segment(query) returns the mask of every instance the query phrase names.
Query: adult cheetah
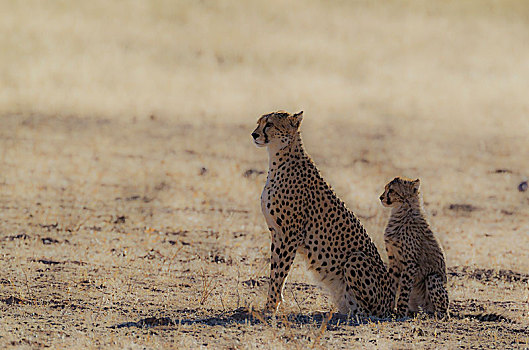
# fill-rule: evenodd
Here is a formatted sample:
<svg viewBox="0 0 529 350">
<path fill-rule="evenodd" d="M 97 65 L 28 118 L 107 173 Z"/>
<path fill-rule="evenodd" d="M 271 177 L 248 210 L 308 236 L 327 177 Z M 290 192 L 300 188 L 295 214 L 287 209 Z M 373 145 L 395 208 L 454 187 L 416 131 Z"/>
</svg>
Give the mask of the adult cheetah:
<svg viewBox="0 0 529 350">
<path fill-rule="evenodd" d="M 418 311 L 419 306 L 427 312 L 443 315 L 447 313 L 449 300 L 446 288 L 447 279 L 445 261 L 443 251 L 430 228 L 423 212 L 419 195 L 420 181 L 397 177 L 387 184 L 383 194 L 379 197 L 383 205 L 392 208 L 391 215 L 385 231 L 384 237 L 389 263 L 389 271 L 392 281 L 392 290 L 396 295 L 396 315 L 401 316 L 407 316 Z"/>
<path fill-rule="evenodd" d="M 390 314 L 394 297 L 391 292 L 389 276 L 377 250 L 361 223 L 337 196 L 321 175 L 311 158 L 304 150 L 299 129 L 304 113 L 290 114 L 283 111 L 279 111 L 261 116 L 252 136 L 256 145 L 268 148 L 269 158 L 269 169 L 266 184 L 261 196 L 261 207 L 267 224 L 271 233 L 271 256 L 270 283 L 266 310 L 275 312 L 282 301 L 282 289 L 296 254 L 300 253 L 307 259 L 309 267 L 320 281 L 329 288 L 339 312 L 363 315 L 386 316 Z"/>
</svg>

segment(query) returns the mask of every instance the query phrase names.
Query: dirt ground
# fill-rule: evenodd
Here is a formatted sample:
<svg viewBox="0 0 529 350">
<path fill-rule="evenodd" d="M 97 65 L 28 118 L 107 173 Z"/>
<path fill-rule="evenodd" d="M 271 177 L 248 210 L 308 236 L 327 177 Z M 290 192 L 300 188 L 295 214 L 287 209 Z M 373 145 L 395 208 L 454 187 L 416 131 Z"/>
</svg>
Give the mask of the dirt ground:
<svg viewBox="0 0 529 350">
<path fill-rule="evenodd" d="M 233 2 L 91 2 L 14 2 L 0 4 L 3 30 L 11 34 L 0 39 L 0 213 L 0 348 L 228 348 L 529 348 L 529 192 L 523 182 L 528 180 L 529 88 L 529 20 L 525 2 L 403 2 L 399 8 L 391 2 Z M 398 175 L 420 178 L 426 213 L 446 252 L 451 319 L 439 320 L 423 316 L 401 320 L 357 319 L 337 314 L 326 293 L 306 273 L 304 262 L 297 259 L 285 288 L 285 300 L 276 317 L 262 316 L 268 284 L 270 239 L 260 209 L 259 196 L 266 180 L 267 152 L 254 146 L 250 136 L 259 115 L 279 109 L 306 110 L 301 132 L 307 150 L 333 188 L 362 221 L 385 259 L 382 233 L 390 212 L 377 201 L 386 182 Z M 472 316 L 491 313 L 502 316 L 498 321 L 483 321 Z"/>
<path fill-rule="evenodd" d="M 325 293 L 306 274 L 301 260 L 297 262 L 285 289 L 285 303 L 276 319 L 263 319 L 259 312 L 266 300 L 269 238 L 259 207 L 259 197 L 266 175 L 266 152 L 251 145 L 252 117 L 245 123 L 212 123 L 208 126 L 149 119 L 124 122 L 102 119 L 3 116 L 2 120 L 3 175 L 0 301 L 2 316 L 0 341 L 5 345 L 36 347 L 189 347 L 206 346 L 231 348 L 276 347 L 291 348 L 313 346 L 344 348 L 355 347 L 438 347 L 473 346 L 522 347 L 528 345 L 528 283 L 527 228 L 529 197 L 518 190 L 519 168 L 502 168 L 500 173 L 493 163 L 480 162 L 481 173 L 475 193 L 456 181 L 453 186 L 469 193 L 462 197 L 444 194 L 446 186 L 435 186 L 446 175 L 436 172 L 423 176 L 423 194 L 433 225 L 445 247 L 449 269 L 449 291 L 454 315 L 497 312 L 513 322 L 482 322 L 464 317 L 441 321 L 425 318 L 401 321 L 347 320 L 328 314 L 334 310 Z M 397 137 L 380 135 L 378 128 L 364 125 L 354 138 L 347 137 L 358 124 L 343 125 L 323 131 L 314 142 L 316 131 L 307 115 L 307 146 L 325 175 L 332 179 L 338 191 L 363 221 L 380 248 L 383 227 L 388 214 L 376 200 L 389 176 L 403 171 L 386 160 Z M 340 156 L 332 154 L 345 144 L 347 149 Z M 429 174 L 429 170 L 418 168 L 417 174 Z M 497 199 L 489 199 L 495 190 Z"/>
</svg>

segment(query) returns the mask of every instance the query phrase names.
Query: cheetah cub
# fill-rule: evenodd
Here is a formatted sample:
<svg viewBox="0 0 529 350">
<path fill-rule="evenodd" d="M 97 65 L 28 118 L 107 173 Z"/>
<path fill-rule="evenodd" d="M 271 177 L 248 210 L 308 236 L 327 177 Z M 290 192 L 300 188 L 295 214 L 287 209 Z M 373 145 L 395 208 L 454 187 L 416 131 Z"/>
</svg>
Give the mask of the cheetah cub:
<svg viewBox="0 0 529 350">
<path fill-rule="evenodd" d="M 423 211 L 419 195 L 420 179 L 413 180 L 397 177 L 385 186 L 384 193 L 379 197 L 384 206 L 392 208 L 390 218 L 385 231 L 384 237 L 389 263 L 389 271 L 392 289 L 396 296 L 395 300 L 396 312 L 398 316 L 407 316 L 418 311 L 419 305 L 424 311 L 441 315 L 446 315 L 449 301 L 446 286 L 447 282 L 445 260 L 443 251 L 430 228 Z"/>
</svg>

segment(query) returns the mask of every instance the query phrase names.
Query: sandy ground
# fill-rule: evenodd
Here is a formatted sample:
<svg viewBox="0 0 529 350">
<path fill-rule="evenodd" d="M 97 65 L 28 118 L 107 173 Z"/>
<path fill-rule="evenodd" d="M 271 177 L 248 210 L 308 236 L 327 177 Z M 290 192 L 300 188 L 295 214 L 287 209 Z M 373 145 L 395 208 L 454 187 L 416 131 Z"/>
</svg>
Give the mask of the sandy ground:
<svg viewBox="0 0 529 350">
<path fill-rule="evenodd" d="M 239 348 L 320 346 L 324 347 L 405 346 L 428 347 L 491 344 L 503 347 L 528 346 L 528 309 L 527 194 L 517 191 L 520 169 L 509 167 L 498 173 L 494 163 L 480 162 L 474 166 L 483 172 L 473 179 L 475 191 L 464 181 L 455 181 L 451 192 L 444 174 L 419 167 L 416 171 L 423 179 L 423 194 L 431 220 L 445 248 L 450 271 L 449 282 L 452 312 L 457 315 L 494 312 L 511 319 L 514 323 L 482 322 L 473 319 L 385 321 L 361 320 L 362 324 L 328 316 L 334 309 L 326 295 L 306 274 L 302 261 L 297 262 L 285 290 L 285 301 L 277 320 L 262 320 L 258 314 L 266 299 L 269 237 L 259 207 L 259 195 L 265 180 L 266 152 L 251 145 L 250 135 L 254 119 L 245 124 L 212 122 L 208 127 L 154 119 L 120 122 L 104 119 L 25 117 L 3 117 L 1 138 L 3 149 L 1 268 L 1 342 L 5 345 L 68 347 L 195 347 L 201 345 Z M 376 201 L 386 179 L 401 171 L 387 160 L 393 144 L 405 141 L 398 137 L 378 135 L 379 129 L 364 124 L 354 139 L 348 136 L 358 124 L 342 125 L 318 135 L 307 115 L 307 148 L 315 150 L 314 158 L 342 196 L 363 221 L 379 247 L 383 249 L 381 236 L 388 212 Z M 255 309 L 256 315 L 241 311 L 242 307 Z M 341 155 L 336 154 L 339 146 L 348 145 Z M 460 172 L 453 179 L 466 176 Z"/>
<path fill-rule="evenodd" d="M 402 2 L 399 7 L 389 2 L 245 2 L 224 1 L 140 2 L 2 2 L 0 30 L 10 35 L 0 36 L 0 293 L 0 346 L 26 348 L 386 348 L 529 347 L 529 194 L 517 188 L 528 176 L 529 88 L 528 9 L 525 2 Z M 269 263 L 269 238 L 258 200 L 266 178 L 267 153 L 253 146 L 250 135 L 260 114 L 279 109 L 306 110 L 302 130 L 305 146 L 332 187 L 363 222 L 385 259 L 382 234 L 389 212 L 377 201 L 387 181 L 398 175 L 420 178 L 426 211 L 447 255 L 452 318 L 444 321 L 423 317 L 405 320 L 350 319 L 336 314 L 326 294 L 306 273 L 303 261 L 297 260 L 285 288 L 285 301 L 276 318 L 263 317 L 260 312 L 266 299 Z M 509 321 L 482 322 L 467 315 L 497 312 Z"/>
</svg>

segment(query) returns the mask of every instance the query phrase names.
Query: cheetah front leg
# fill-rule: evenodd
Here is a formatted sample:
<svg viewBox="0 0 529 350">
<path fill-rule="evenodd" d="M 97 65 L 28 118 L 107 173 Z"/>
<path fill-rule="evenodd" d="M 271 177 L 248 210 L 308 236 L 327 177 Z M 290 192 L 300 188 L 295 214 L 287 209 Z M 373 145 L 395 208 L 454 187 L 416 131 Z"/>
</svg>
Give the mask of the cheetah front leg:
<svg viewBox="0 0 529 350">
<path fill-rule="evenodd" d="M 416 275 L 417 271 L 417 267 L 414 261 L 403 261 L 403 268 L 401 273 L 400 284 L 400 294 L 397 301 L 396 305 L 396 309 L 397 316 L 407 316 L 410 314 L 409 310 L 409 306 L 410 294 L 414 283 L 414 279 Z"/>
<path fill-rule="evenodd" d="M 298 246 L 298 242 L 294 238 L 295 236 L 291 230 L 280 229 L 281 232 L 271 228 L 271 257 L 270 278 L 270 282 L 267 302 L 265 311 L 275 313 L 283 299 L 282 294 L 283 288 L 288 274 L 292 265 Z"/>
<path fill-rule="evenodd" d="M 393 312 L 396 306 L 396 301 L 397 293 L 401 275 L 401 267 L 398 263 L 398 260 L 396 259 L 394 250 L 392 245 L 386 242 L 386 248 L 388 256 L 388 272 L 390 280 L 390 284 L 392 293 L 395 297 L 391 303 L 391 308 Z"/>
</svg>

